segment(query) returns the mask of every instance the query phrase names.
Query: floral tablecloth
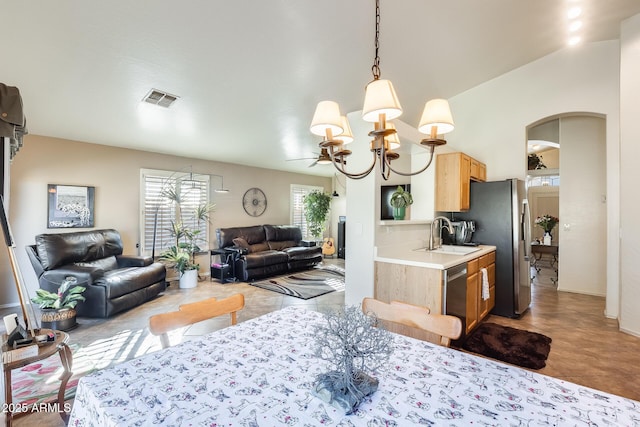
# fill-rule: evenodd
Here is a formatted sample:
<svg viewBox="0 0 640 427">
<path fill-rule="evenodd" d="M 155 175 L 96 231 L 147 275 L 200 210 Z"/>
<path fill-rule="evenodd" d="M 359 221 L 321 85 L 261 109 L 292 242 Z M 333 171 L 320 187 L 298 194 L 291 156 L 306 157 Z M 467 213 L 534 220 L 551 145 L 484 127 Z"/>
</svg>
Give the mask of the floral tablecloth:
<svg viewBox="0 0 640 427">
<path fill-rule="evenodd" d="M 327 365 L 312 354 L 315 324 L 324 320 L 321 314 L 301 308 L 289 307 L 170 348 L 96 372 L 81 379 L 68 426 L 301 426 L 339 426 L 476 425 L 487 426 L 590 425 L 640 426 L 640 403 L 634 401 L 464 353 L 394 334 L 394 352 L 387 367 L 374 375 L 380 380 L 379 389 L 349 417 L 310 394 L 315 376 L 328 370 Z"/>
</svg>

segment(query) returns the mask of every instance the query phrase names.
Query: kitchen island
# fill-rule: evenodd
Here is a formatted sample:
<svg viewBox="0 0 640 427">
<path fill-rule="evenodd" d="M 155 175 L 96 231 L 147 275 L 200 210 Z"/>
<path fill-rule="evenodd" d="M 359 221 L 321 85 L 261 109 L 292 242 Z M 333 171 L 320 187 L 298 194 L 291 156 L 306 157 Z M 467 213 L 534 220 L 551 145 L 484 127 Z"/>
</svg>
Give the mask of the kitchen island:
<svg viewBox="0 0 640 427">
<path fill-rule="evenodd" d="M 375 278 L 374 297 L 385 302 L 396 300 L 427 307 L 435 314 L 454 314 L 463 320 L 463 335 L 468 334 L 489 312 L 495 303 L 495 246 L 484 245 L 478 246 L 476 251 L 463 255 L 442 253 L 420 249 L 411 249 L 413 245 L 378 246 L 374 259 L 375 263 Z M 464 294 L 454 301 L 447 300 L 446 284 L 448 271 L 453 271 L 457 266 L 466 267 L 466 286 L 460 291 Z M 482 269 L 486 269 L 488 289 L 485 285 L 485 298 L 483 298 L 483 278 Z"/>
</svg>

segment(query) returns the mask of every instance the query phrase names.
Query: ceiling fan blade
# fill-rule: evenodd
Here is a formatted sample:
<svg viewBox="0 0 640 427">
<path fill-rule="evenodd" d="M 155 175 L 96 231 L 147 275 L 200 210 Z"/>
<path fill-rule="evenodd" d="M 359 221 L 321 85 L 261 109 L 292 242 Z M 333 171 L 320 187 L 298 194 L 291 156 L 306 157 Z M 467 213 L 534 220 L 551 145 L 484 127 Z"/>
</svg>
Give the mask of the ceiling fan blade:
<svg viewBox="0 0 640 427">
<path fill-rule="evenodd" d="M 316 156 L 300 158 L 288 159 L 284 159 L 287 161 L 295 161 L 306 160 L 315 159 L 317 158 L 317 154 Z"/>
<path fill-rule="evenodd" d="M 313 163 L 312 163 L 307 167 L 314 167 L 318 162 L 317 158 Z"/>
</svg>

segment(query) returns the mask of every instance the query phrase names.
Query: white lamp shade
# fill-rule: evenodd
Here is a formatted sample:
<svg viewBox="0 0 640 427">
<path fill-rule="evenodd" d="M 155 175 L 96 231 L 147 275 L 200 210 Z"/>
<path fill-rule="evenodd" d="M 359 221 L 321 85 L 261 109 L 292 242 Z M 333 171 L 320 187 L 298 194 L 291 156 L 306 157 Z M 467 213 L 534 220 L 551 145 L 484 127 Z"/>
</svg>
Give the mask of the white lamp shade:
<svg viewBox="0 0 640 427">
<path fill-rule="evenodd" d="M 364 121 L 371 122 L 378 122 L 380 114 L 384 113 L 386 116 L 386 120 L 391 120 L 398 117 L 402 114 L 402 108 L 397 97 L 391 81 L 382 79 L 371 81 L 366 87 L 365 98 L 362 117 Z"/>
<path fill-rule="evenodd" d="M 343 145 L 349 144 L 349 143 L 353 142 L 354 138 L 347 118 L 346 116 L 341 116 L 341 124 L 342 122 L 343 132 L 333 139 L 337 140 L 342 141 Z"/>
<path fill-rule="evenodd" d="M 335 101 L 320 101 L 317 105 L 310 128 L 310 130 L 314 135 L 325 136 L 327 129 L 330 129 L 332 133 L 336 135 L 343 132 L 341 117 L 339 106 Z"/>
<path fill-rule="evenodd" d="M 394 150 L 399 148 L 401 144 L 400 143 L 399 137 L 397 132 L 393 134 L 386 137 L 387 142 L 390 150 Z M 392 123 L 387 122 L 386 124 L 386 128 L 389 129 L 396 129 L 395 125 Z"/>
<path fill-rule="evenodd" d="M 432 127 L 437 127 L 437 131 L 436 134 L 444 134 L 454 130 L 454 125 L 448 101 L 444 99 L 433 99 L 426 103 L 419 125 L 418 130 L 422 133 L 427 134 L 431 134 Z"/>
</svg>

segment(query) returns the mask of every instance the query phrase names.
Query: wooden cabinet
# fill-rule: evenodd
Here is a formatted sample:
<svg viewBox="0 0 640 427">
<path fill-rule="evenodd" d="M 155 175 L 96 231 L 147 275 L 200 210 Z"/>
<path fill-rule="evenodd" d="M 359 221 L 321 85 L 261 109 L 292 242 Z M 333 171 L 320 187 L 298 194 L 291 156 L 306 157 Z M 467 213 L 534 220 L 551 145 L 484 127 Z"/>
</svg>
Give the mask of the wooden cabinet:
<svg viewBox="0 0 640 427">
<path fill-rule="evenodd" d="M 486 166 L 482 163 L 461 152 L 450 153 L 439 154 L 436 159 L 436 194 L 435 207 L 437 211 L 456 212 L 468 210 L 469 208 L 470 181 L 486 181 Z"/>
<path fill-rule="evenodd" d="M 486 165 L 473 158 L 470 158 L 470 179 L 474 181 L 478 181 L 482 182 L 486 181 Z"/>
<path fill-rule="evenodd" d="M 375 261 L 375 274 L 374 297 L 385 302 L 396 300 L 422 306 L 429 307 L 432 313 L 439 314 L 443 313 L 444 283 L 443 269 L 439 269 L 410 265 Z M 467 261 L 467 271 L 466 288 L 454 293 L 465 299 L 457 304 L 455 310 L 451 309 L 452 305 L 448 301 L 447 306 L 449 313 L 460 317 L 463 321 L 463 335 L 468 335 L 488 314 L 495 304 L 495 250 Z M 482 268 L 487 270 L 490 297 L 485 300 L 482 293 L 483 279 Z"/>
<path fill-rule="evenodd" d="M 479 269 L 487 268 L 486 269 L 489 288 L 489 298 L 485 300 L 483 297 L 483 276 L 479 271 L 478 278 L 478 288 L 479 318 L 482 319 L 488 315 L 490 311 L 495 305 L 495 252 L 492 252 L 479 258 Z"/>
<path fill-rule="evenodd" d="M 468 262 L 467 267 L 466 314 L 465 334 L 469 334 L 489 313 L 491 309 L 495 306 L 495 251 Z M 489 298 L 485 300 L 483 297 L 483 275 L 482 271 L 483 267 L 487 271 L 489 290 Z"/>
</svg>

